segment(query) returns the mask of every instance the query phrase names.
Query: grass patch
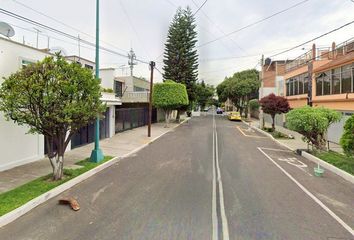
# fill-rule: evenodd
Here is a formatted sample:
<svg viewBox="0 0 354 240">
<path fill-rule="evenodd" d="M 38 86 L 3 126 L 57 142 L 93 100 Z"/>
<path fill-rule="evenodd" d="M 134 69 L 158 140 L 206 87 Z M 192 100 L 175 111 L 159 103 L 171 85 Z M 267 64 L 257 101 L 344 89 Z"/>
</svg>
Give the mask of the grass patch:
<svg viewBox="0 0 354 240">
<path fill-rule="evenodd" d="M 271 128 L 267 127 L 265 127 L 264 126 L 263 131 L 270 133 L 274 138 L 279 139 L 293 139 L 291 138 L 287 135 L 282 133 L 275 130 L 275 131 L 270 127 Z"/>
<path fill-rule="evenodd" d="M 354 175 L 354 157 L 349 157 L 345 155 L 333 151 L 323 152 L 317 152 L 313 151 L 312 154 L 321 159 L 345 171 L 353 175 Z"/>
<path fill-rule="evenodd" d="M 50 190 L 78 176 L 113 158 L 114 157 L 109 156 L 105 156 L 102 162 L 98 163 L 93 163 L 89 161 L 89 158 L 78 162 L 75 164 L 83 167 L 75 169 L 64 169 L 64 176 L 62 180 L 58 181 L 51 181 L 52 174 L 47 175 L 36 179 L 7 192 L 1 193 L 0 196 L 0 216 L 1 216 L 19 207 L 33 199 Z"/>
</svg>

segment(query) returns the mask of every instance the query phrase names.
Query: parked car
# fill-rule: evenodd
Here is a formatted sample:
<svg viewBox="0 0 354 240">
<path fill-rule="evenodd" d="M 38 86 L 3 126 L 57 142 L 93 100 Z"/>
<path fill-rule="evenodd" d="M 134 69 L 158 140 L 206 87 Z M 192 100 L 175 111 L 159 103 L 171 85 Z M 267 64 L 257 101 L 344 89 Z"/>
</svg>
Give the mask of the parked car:
<svg viewBox="0 0 354 240">
<path fill-rule="evenodd" d="M 228 115 L 228 119 L 232 121 L 233 120 L 241 121 L 241 116 L 239 112 L 230 112 Z"/>
<path fill-rule="evenodd" d="M 223 114 L 223 110 L 221 108 L 217 108 L 216 113 L 219 114 Z"/>
</svg>

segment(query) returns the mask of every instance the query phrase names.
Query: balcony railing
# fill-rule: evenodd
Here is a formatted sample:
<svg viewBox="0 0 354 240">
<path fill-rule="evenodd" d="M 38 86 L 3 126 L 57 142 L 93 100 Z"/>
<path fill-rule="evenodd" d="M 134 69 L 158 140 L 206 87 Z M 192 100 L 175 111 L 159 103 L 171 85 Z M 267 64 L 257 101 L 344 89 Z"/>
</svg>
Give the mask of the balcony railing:
<svg viewBox="0 0 354 240">
<path fill-rule="evenodd" d="M 301 67 L 307 65 L 308 62 L 312 60 L 317 60 L 330 59 L 331 57 L 331 52 L 329 47 L 325 47 L 327 48 L 316 48 L 316 52 L 314 57 L 311 49 L 310 51 L 309 51 L 301 55 L 290 62 L 286 64 L 286 72 L 288 72 Z"/>
<path fill-rule="evenodd" d="M 149 92 L 147 91 L 140 91 L 136 92 L 125 92 L 121 98 L 123 103 L 148 103 L 149 101 Z"/>
</svg>

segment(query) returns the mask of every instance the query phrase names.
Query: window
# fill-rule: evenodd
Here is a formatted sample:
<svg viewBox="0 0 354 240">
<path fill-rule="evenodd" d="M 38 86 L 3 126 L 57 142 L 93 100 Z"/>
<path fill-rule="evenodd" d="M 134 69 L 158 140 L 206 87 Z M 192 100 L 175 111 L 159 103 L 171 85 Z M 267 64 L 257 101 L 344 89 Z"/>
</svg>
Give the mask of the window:
<svg viewBox="0 0 354 240">
<path fill-rule="evenodd" d="M 351 67 L 350 65 L 346 65 L 346 66 L 341 67 L 341 93 L 348 93 L 352 91 L 352 85 L 351 87 L 352 82 L 351 75 Z"/>
<path fill-rule="evenodd" d="M 352 63 L 352 92 L 354 92 L 354 63 Z"/>
<path fill-rule="evenodd" d="M 294 95 L 298 95 L 299 93 L 299 76 L 295 76 L 297 77 L 294 77 L 293 82 L 294 80 Z"/>
<path fill-rule="evenodd" d="M 323 95 L 327 95 L 331 94 L 331 86 L 330 71 L 329 71 L 322 73 L 323 75 Z"/>
<path fill-rule="evenodd" d="M 337 69 L 332 69 L 332 94 L 340 94 L 340 78 L 341 68 L 335 68 Z"/>
<path fill-rule="evenodd" d="M 116 97 L 122 97 L 122 82 L 116 81 L 114 81 L 114 85 L 115 93 Z"/>
<path fill-rule="evenodd" d="M 306 75 L 302 74 L 299 76 L 299 94 L 303 94 L 304 92 L 304 76 Z"/>
<path fill-rule="evenodd" d="M 304 93 L 307 94 L 308 94 L 308 89 L 309 85 L 308 74 L 304 74 Z"/>
<path fill-rule="evenodd" d="M 316 78 L 316 96 L 320 96 L 323 95 L 323 73 L 319 74 Z"/>
<path fill-rule="evenodd" d="M 34 62 L 22 59 L 21 62 L 21 67 L 24 68 L 30 64 L 34 63 Z"/>
<path fill-rule="evenodd" d="M 289 80 L 286 80 L 286 96 L 290 96 L 289 85 Z"/>
<path fill-rule="evenodd" d="M 140 92 L 149 91 L 147 89 L 135 86 L 134 87 L 134 91 L 136 92 Z"/>
<path fill-rule="evenodd" d="M 85 63 L 85 68 L 90 69 L 92 70 L 93 68 L 93 66 L 86 64 Z"/>
<path fill-rule="evenodd" d="M 289 79 L 289 96 L 292 96 L 293 94 L 293 88 L 294 90 L 293 85 L 293 79 Z"/>
</svg>

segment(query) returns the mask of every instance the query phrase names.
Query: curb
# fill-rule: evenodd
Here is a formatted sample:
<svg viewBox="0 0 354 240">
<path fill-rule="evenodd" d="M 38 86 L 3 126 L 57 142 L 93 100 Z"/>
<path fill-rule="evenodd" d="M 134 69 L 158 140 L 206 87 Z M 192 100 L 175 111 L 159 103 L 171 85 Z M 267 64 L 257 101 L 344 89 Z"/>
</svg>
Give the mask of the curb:
<svg viewBox="0 0 354 240">
<path fill-rule="evenodd" d="M 21 206 L 4 215 L 0 217 L 0 228 L 12 222 L 27 213 L 41 204 L 57 196 L 63 192 L 82 182 L 87 179 L 101 171 L 115 164 L 119 163 L 120 160 L 125 158 L 141 150 L 164 135 L 170 132 L 174 129 L 178 127 L 189 120 L 191 118 L 187 118 L 177 125 L 171 128 L 167 131 L 154 138 L 149 142 L 139 147 L 124 155 L 119 157 L 115 157 L 112 159 L 84 173 L 62 184 L 35 198 Z"/>
<path fill-rule="evenodd" d="M 302 156 L 311 161 L 317 164 L 319 164 L 326 169 L 339 176 L 350 182 L 350 183 L 354 184 L 354 176 L 330 164 L 310 154 L 305 151 L 301 151 L 301 156 Z M 285 147 L 291 151 L 295 151 L 297 149 L 293 149 L 283 143 L 280 142 L 276 139 L 270 134 L 258 128 L 253 126 L 242 120 L 242 122 L 246 124 L 252 128 L 253 129 L 269 137 L 278 144 Z"/>
<path fill-rule="evenodd" d="M 242 122 L 248 126 L 249 126 L 253 129 L 269 137 L 275 142 L 280 145 L 290 150 L 290 151 L 294 151 L 297 149 L 294 149 L 281 142 L 280 142 L 276 139 L 270 134 L 254 126 L 253 126 L 247 122 L 246 123 L 243 119 Z"/>
<path fill-rule="evenodd" d="M 315 163 L 320 165 L 324 168 L 343 178 L 353 184 L 354 184 L 354 176 L 332 165 L 309 153 L 308 153 L 305 151 L 301 151 L 301 156 Z"/>
</svg>

